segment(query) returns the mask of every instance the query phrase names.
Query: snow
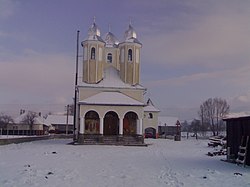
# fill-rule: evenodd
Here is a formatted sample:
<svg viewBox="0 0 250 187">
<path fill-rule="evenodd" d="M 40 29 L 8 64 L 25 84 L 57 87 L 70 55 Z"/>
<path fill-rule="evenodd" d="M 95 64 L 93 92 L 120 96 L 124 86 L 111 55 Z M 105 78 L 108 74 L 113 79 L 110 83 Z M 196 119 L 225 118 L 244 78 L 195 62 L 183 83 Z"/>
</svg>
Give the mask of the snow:
<svg viewBox="0 0 250 187">
<path fill-rule="evenodd" d="M 213 148 L 207 147 L 208 140 L 183 139 L 182 141 L 177 141 L 162 139 L 145 139 L 149 146 L 145 147 L 115 146 L 85 145 L 67 145 L 72 140 L 45 140 L 19 144 L 15 144 L 0 146 L 0 187 L 7 187 L 40 186 L 51 187 L 65 187 L 72 186 L 76 187 L 85 186 L 97 187 L 101 186 L 116 187 L 147 187 L 155 186 L 159 187 L 172 186 L 174 187 L 183 186 L 191 187 L 196 186 L 238 186 L 250 186 L 250 167 L 243 167 L 221 161 L 219 160 L 225 156 L 210 157 L 205 154 Z"/>
<path fill-rule="evenodd" d="M 67 122 L 67 115 L 48 115 L 48 117 L 46 119 L 47 123 L 53 124 L 54 126 L 54 124 L 61 125 L 65 125 Z M 73 125 L 73 117 L 74 116 L 70 115 L 68 117 L 68 123 L 69 125 Z"/>
<path fill-rule="evenodd" d="M 160 110 L 155 107 L 151 105 L 147 105 L 149 106 L 144 107 L 144 111 L 149 112 L 160 112 Z"/>
<path fill-rule="evenodd" d="M 224 118 L 225 120 L 228 119 L 239 118 L 246 117 L 250 117 L 250 111 L 246 112 L 242 112 L 234 113 L 230 113 Z"/>
<path fill-rule="evenodd" d="M 26 136 L 12 135 L 0 135 L 0 139 L 6 139 L 19 138 L 33 137 L 37 137 L 35 136 Z"/>
<path fill-rule="evenodd" d="M 131 85 L 126 83 L 122 81 L 119 75 L 119 74 L 118 70 L 113 67 L 114 66 L 110 66 L 105 69 L 104 70 L 104 77 L 101 81 L 96 84 L 89 84 L 84 82 L 83 83 L 81 79 L 79 82 L 79 87 L 90 87 L 107 88 L 119 88 L 128 89 L 126 88 L 133 89 L 139 89 L 144 90 L 146 89 L 142 86 L 138 84 L 136 85 Z"/>
<path fill-rule="evenodd" d="M 80 103 L 89 104 L 93 104 L 110 105 L 122 105 L 126 106 L 130 105 L 139 106 L 144 106 L 144 103 L 138 101 L 126 95 L 119 92 L 101 92 L 86 99 L 78 102 Z"/>
</svg>

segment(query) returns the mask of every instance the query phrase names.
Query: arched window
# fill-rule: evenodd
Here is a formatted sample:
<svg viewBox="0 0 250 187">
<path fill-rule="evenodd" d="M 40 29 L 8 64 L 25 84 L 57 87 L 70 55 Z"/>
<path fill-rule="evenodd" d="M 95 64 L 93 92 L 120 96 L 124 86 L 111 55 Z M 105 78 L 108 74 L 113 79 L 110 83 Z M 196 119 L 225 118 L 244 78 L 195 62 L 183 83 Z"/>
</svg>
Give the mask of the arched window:
<svg viewBox="0 0 250 187">
<path fill-rule="evenodd" d="M 110 53 L 108 53 L 107 58 L 107 62 L 112 63 L 112 54 Z"/>
<path fill-rule="evenodd" d="M 150 112 L 148 118 L 151 119 L 153 118 L 153 114 L 151 113 Z"/>
<path fill-rule="evenodd" d="M 91 49 L 91 59 L 95 59 L 95 48 L 93 46 Z"/>
<path fill-rule="evenodd" d="M 132 49 L 129 49 L 128 52 L 128 61 L 132 61 Z"/>
</svg>

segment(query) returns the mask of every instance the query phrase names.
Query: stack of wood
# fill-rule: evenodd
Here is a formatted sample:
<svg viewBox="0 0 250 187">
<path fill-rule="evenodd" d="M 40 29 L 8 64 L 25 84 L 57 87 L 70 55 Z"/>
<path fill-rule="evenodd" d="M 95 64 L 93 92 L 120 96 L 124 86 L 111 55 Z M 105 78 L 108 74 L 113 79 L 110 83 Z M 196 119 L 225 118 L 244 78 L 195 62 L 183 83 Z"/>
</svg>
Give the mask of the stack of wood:
<svg viewBox="0 0 250 187">
<path fill-rule="evenodd" d="M 226 147 L 226 137 L 222 136 L 212 136 L 214 137 L 210 137 L 209 140 L 208 146 L 216 147 L 219 146 Z"/>
</svg>

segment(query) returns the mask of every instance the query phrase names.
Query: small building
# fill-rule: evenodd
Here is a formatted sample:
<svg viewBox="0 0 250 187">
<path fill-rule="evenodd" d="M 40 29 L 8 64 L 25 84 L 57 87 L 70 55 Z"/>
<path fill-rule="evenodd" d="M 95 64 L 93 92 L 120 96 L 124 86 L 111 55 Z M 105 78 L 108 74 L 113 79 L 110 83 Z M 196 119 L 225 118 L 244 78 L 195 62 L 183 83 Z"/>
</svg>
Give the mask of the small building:
<svg viewBox="0 0 250 187">
<path fill-rule="evenodd" d="M 241 141 L 243 136 L 250 136 L 250 114 L 242 113 L 238 114 L 232 114 L 228 115 L 225 119 L 222 120 L 226 121 L 227 142 L 227 150 L 230 150 L 230 158 L 236 160 L 238 156 L 239 148 L 240 144 L 241 146 Z M 250 167 L 250 142 L 249 142 L 247 147 L 247 151 L 248 153 L 246 156 L 246 165 L 249 165 Z"/>
<path fill-rule="evenodd" d="M 159 116 L 158 119 L 158 131 L 160 136 L 175 136 L 177 133 L 177 125 L 176 125 L 178 121 L 178 118 L 177 117 L 163 116 Z"/>
<path fill-rule="evenodd" d="M 59 134 L 72 134 L 73 132 L 73 116 L 71 115 L 48 115 L 46 119 L 47 123 L 50 123 L 54 129 L 49 132 L 53 132 Z"/>
<path fill-rule="evenodd" d="M 144 108 L 143 128 L 145 135 L 149 133 L 151 133 L 153 138 L 158 138 L 158 126 L 157 128 L 158 121 L 158 117 L 160 110 L 156 108 L 151 100 L 152 99 L 148 99 L 148 100 L 145 107 Z"/>
</svg>

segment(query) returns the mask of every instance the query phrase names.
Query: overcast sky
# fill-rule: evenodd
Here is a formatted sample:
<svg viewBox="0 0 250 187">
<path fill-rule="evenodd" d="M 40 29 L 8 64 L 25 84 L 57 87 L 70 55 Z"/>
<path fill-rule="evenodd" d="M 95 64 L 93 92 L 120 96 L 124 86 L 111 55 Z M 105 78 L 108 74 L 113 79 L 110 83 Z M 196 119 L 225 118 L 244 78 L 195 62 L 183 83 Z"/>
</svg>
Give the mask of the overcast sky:
<svg viewBox="0 0 250 187">
<path fill-rule="evenodd" d="M 201 103 L 211 97 L 220 97 L 226 99 L 231 106 L 231 112 L 250 111 L 250 0 L 244 0 L 142 0 L 129 0 L 123 1 L 109 0 L 0 0 L 0 112 L 19 111 L 20 107 L 30 110 L 52 111 L 56 110 L 63 111 L 66 104 L 72 103 L 75 66 L 76 40 L 76 31 L 80 29 L 80 37 L 82 41 L 87 35 L 87 31 L 93 21 L 94 15 L 103 37 L 111 24 L 111 30 L 122 42 L 124 33 L 131 19 L 139 40 L 143 43 L 141 66 L 141 84 L 148 89 L 147 94 L 164 115 L 175 116 L 181 119 L 191 119 L 197 116 L 197 112 Z"/>
</svg>

